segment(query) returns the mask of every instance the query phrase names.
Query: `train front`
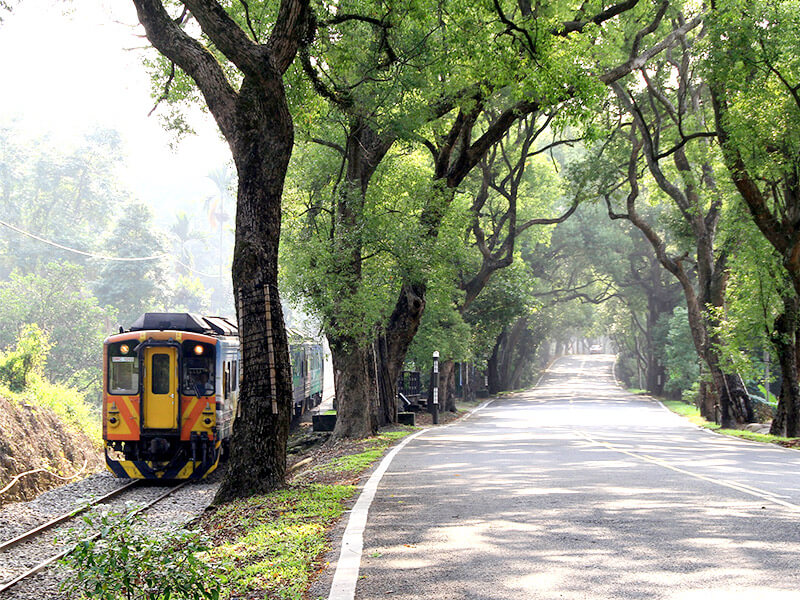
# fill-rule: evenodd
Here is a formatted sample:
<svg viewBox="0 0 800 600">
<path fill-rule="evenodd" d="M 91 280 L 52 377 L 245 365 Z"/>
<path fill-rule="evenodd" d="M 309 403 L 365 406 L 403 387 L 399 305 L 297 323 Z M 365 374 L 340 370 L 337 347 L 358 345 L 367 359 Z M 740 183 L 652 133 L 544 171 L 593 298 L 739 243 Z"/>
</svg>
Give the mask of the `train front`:
<svg viewBox="0 0 800 600">
<path fill-rule="evenodd" d="M 174 330 L 134 330 L 130 331 L 109 337 L 104 345 L 103 433 L 107 466 L 117 477 L 153 479 L 195 479 L 204 477 L 216 469 L 221 455 L 220 431 L 217 426 L 219 404 L 223 403 L 216 385 L 217 339 L 210 335 Z"/>
</svg>

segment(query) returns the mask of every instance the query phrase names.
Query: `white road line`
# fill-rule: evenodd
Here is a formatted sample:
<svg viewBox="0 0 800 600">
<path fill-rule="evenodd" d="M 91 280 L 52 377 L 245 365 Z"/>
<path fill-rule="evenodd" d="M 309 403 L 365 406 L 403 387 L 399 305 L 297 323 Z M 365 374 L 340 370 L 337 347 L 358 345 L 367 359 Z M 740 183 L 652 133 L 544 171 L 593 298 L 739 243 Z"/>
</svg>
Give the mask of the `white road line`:
<svg viewBox="0 0 800 600">
<path fill-rule="evenodd" d="M 363 549 L 363 533 L 365 529 L 369 510 L 381 479 L 397 453 L 411 441 L 428 430 L 422 430 L 405 438 L 387 454 L 368 480 L 351 512 L 341 543 L 341 549 L 328 600 L 350 600 L 354 599 L 359 572 Z"/>
<path fill-rule="evenodd" d="M 652 463 L 679 473 L 717 485 L 726 487 L 784 507 L 800 513 L 800 506 L 780 499 L 770 492 L 742 484 L 698 474 L 673 465 L 663 460 L 651 456 L 630 451 L 605 441 L 595 439 L 583 431 L 573 430 L 579 435 L 591 443 L 606 447 L 614 451 L 625 454 L 634 458 Z"/>
<path fill-rule="evenodd" d="M 419 431 L 405 438 L 386 455 L 377 468 L 372 474 L 362 490 L 352 510 L 342 539 L 340 553 L 330 590 L 328 600 L 354 600 L 363 551 L 363 535 L 367 523 L 368 513 L 382 478 L 396 455 L 412 440 L 429 431 L 439 431 L 470 418 L 474 414 L 489 405 L 494 399 L 490 399 L 475 408 L 464 417 L 440 428 L 430 428 Z"/>
</svg>

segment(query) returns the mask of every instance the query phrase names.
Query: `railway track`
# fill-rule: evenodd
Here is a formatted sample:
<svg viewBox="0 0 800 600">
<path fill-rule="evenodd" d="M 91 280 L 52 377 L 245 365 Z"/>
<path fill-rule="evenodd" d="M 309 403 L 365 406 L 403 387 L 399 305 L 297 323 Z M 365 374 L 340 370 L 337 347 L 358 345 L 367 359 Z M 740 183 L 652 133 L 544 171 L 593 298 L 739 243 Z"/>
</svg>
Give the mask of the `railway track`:
<svg viewBox="0 0 800 600">
<path fill-rule="evenodd" d="M 20 583 L 42 571 L 71 552 L 75 546 L 66 544 L 58 548 L 52 543 L 45 549 L 48 538 L 52 541 L 53 537 L 46 535 L 59 526 L 65 525 L 89 509 L 106 504 L 110 501 L 122 497 L 132 488 L 143 488 L 138 480 L 127 484 L 70 512 L 63 514 L 12 539 L 0 544 L 0 595 Z M 185 481 L 166 491 L 134 510 L 127 512 L 127 516 L 131 517 L 147 510 L 162 500 L 168 497 L 189 483 Z M 87 539 L 97 539 L 102 534 L 94 532 Z"/>
</svg>

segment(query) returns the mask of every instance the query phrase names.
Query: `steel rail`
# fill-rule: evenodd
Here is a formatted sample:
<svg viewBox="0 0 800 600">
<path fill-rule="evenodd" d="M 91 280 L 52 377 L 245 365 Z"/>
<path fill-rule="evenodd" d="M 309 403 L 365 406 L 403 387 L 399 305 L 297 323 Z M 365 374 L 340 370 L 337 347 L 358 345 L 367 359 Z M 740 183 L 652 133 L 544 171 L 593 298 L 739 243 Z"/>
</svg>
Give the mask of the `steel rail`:
<svg viewBox="0 0 800 600">
<path fill-rule="evenodd" d="M 57 561 L 71 553 L 77 546 L 73 546 L 42 562 L 36 566 L 13 579 L 0 585 L 0 594 L 11 588 L 20 582 L 38 573 Z M 125 516 L 125 520 L 128 520 L 134 516 L 143 512 L 191 482 L 187 480 L 172 488 L 149 503 L 129 513 Z M 101 538 L 103 534 L 99 532 L 81 541 L 92 541 Z M 125 489 L 139 482 L 137 481 L 123 487 Z M 94 503 L 96 505 L 99 501 Z"/>
<path fill-rule="evenodd" d="M 71 519 L 92 507 L 118 495 L 122 493 L 131 487 L 139 484 L 140 479 L 126 484 L 109 493 L 82 506 L 70 512 L 57 517 L 6 542 L 0 543 L 0 552 L 1 552 L 33 538 L 47 530 L 63 522 Z"/>
</svg>

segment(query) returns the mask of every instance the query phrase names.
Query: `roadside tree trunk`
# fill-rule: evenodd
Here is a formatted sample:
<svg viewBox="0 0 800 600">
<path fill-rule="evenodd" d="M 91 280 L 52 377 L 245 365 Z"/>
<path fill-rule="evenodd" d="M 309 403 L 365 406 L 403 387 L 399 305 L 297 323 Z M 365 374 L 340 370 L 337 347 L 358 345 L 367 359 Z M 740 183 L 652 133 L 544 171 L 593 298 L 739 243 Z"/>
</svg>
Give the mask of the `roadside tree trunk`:
<svg viewBox="0 0 800 600">
<path fill-rule="evenodd" d="M 781 389 L 776 414 L 770 429 L 770 434 L 794 437 L 800 435 L 800 387 L 798 383 L 798 334 L 797 301 L 796 297 L 787 295 L 783 298 L 784 306 L 784 312 L 776 319 L 771 338 L 772 343 L 777 355 L 781 369 Z"/>
<path fill-rule="evenodd" d="M 440 409 L 452 412 L 456 412 L 456 408 L 454 390 L 454 369 L 455 363 L 451 360 L 445 360 L 440 362 L 439 387 L 439 395 Z"/>
<path fill-rule="evenodd" d="M 282 78 L 296 54 L 301 41 L 309 37 L 313 27 L 307 0 L 281 0 L 270 36 L 264 45 L 253 40 L 215 0 L 184 0 L 184 4 L 210 43 L 206 46 L 202 38 L 193 38 L 181 27 L 181 20 L 168 13 L 161 0 L 133 0 L 139 19 L 152 46 L 194 80 L 231 151 L 240 181 L 237 196 L 236 236 L 232 274 L 242 352 L 242 375 L 238 414 L 234 424 L 231 446 L 231 461 L 214 501 L 219 502 L 275 489 L 285 481 L 286 449 L 292 402 L 288 346 L 277 289 L 277 262 L 283 186 L 293 143 L 293 127 Z M 210 48 L 229 59 L 229 66 L 238 70 L 238 90 Z"/>
<path fill-rule="evenodd" d="M 407 283 L 402 286 L 392 314 L 385 326 L 383 333 L 378 335 L 375 344 L 377 350 L 377 370 L 379 396 L 378 403 L 379 422 L 381 426 L 397 422 L 397 383 L 404 364 L 406 355 L 420 324 L 425 305 L 425 285 Z"/>
<path fill-rule="evenodd" d="M 333 434 L 333 438 L 362 438 L 374 435 L 377 431 L 377 422 L 373 416 L 376 399 L 376 391 L 374 373 L 374 365 L 371 348 L 358 343 L 353 339 L 329 337 L 329 344 L 331 349 L 333 368 L 336 375 L 337 415 L 336 425 Z"/>
<path fill-rule="evenodd" d="M 363 246 L 362 231 L 365 218 L 367 192 L 372 177 L 395 138 L 382 139 L 363 117 L 351 116 L 343 156 L 345 163 L 344 178 L 336 200 L 331 239 L 331 251 L 335 258 L 329 277 L 339 283 L 337 297 L 330 310 L 327 331 L 336 372 L 337 424 L 333 434 L 334 438 L 370 436 L 376 432 L 378 424 L 382 424 L 396 412 L 396 408 L 386 407 L 388 414 L 378 410 L 376 404 L 379 385 L 384 385 L 380 375 L 380 365 L 385 348 L 379 339 L 375 344 L 370 340 L 371 330 L 356 333 L 369 324 L 363 322 L 370 316 L 361 314 L 358 297 L 365 283 L 363 277 Z"/>
<path fill-rule="evenodd" d="M 504 329 L 496 340 L 492 353 L 487 360 L 486 375 L 488 383 L 488 391 L 490 395 L 494 395 L 503 390 L 500 375 L 501 350 L 507 335 Z"/>
</svg>

